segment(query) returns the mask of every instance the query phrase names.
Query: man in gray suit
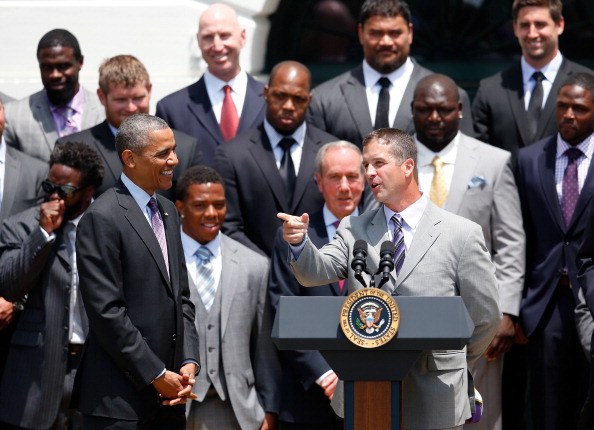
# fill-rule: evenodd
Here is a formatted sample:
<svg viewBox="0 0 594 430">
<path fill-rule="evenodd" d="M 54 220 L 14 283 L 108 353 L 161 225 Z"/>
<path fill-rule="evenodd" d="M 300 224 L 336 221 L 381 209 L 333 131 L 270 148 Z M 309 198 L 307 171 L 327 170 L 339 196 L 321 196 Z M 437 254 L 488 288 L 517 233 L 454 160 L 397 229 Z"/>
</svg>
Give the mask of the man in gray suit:
<svg viewBox="0 0 594 430">
<path fill-rule="evenodd" d="M 46 201 L 39 206 L 28 209 L 7 219 L 0 230 L 0 295 L 12 301 L 26 299 L 11 340 L 4 374 L 0 386 L 0 427 L 13 426 L 24 429 L 81 429 L 81 416 L 69 407 L 74 377 L 79 364 L 83 343 L 88 332 L 88 323 L 78 289 L 75 247 L 76 227 L 83 214 L 90 205 L 95 188 L 100 185 L 103 175 L 103 166 L 97 153 L 81 143 L 68 143 L 55 149 L 51 157 L 49 174 L 43 184 Z"/>
<path fill-rule="evenodd" d="M 105 118 L 96 95 L 82 88 L 79 83 L 79 73 L 83 65 L 83 58 L 77 38 L 65 29 L 54 29 L 44 35 L 39 42 L 37 49 L 37 57 L 44 89 L 25 98 L 6 105 L 6 143 L 28 154 L 44 161 L 48 160 L 58 138 L 97 124 Z"/>
<path fill-rule="evenodd" d="M 0 222 L 12 215 L 35 205 L 40 191 L 41 182 L 46 178 L 48 168 L 47 164 L 6 145 L 3 135 L 5 122 L 3 101 L 0 97 Z M 10 340 L 14 327 L 13 321 L 16 315 L 16 311 L 20 306 L 16 306 L 11 302 L 0 297 L 0 379 L 2 374 Z"/>
<path fill-rule="evenodd" d="M 194 166 L 186 171 L 179 183 L 176 204 L 182 220 L 181 234 L 189 280 L 191 298 L 196 308 L 195 324 L 200 338 L 200 359 L 204 367 L 193 388 L 197 398 L 189 403 L 186 430 L 211 429 L 265 429 L 274 427 L 278 410 L 279 394 L 277 385 L 280 379 L 280 367 L 271 338 L 271 314 L 267 291 L 269 264 L 267 259 L 220 232 L 226 213 L 225 191 L 222 177 L 212 168 L 205 166 Z"/>
<path fill-rule="evenodd" d="M 473 334 L 463 350 L 425 351 L 404 380 L 404 424 L 406 429 L 449 428 L 460 428 L 471 415 L 468 393 L 467 368 L 471 368 L 490 343 L 501 319 L 498 301 L 495 270 L 480 227 L 476 223 L 438 208 L 418 188 L 416 159 L 417 151 L 413 139 L 404 131 L 392 129 L 379 129 L 367 136 L 363 142 L 363 157 L 367 180 L 376 198 L 382 205 L 357 217 L 350 216 L 343 219 L 333 240 L 319 250 L 311 242 L 306 235 L 309 215 L 293 216 L 282 213 L 278 215 L 283 221 L 283 238 L 292 245 L 289 257 L 291 266 L 299 282 L 305 286 L 314 286 L 348 278 L 350 292 L 362 288 L 351 267 L 353 246 L 356 240 L 365 240 L 369 245 L 366 265 L 372 274 L 378 269 L 380 248 L 383 241 L 396 239 L 397 260 L 389 282 L 382 288 L 395 295 L 434 296 L 461 296 L 475 327 Z M 334 396 L 340 398 L 338 389 Z"/>
<path fill-rule="evenodd" d="M 503 354 L 509 350 L 513 343 L 522 294 L 525 264 L 525 241 L 519 197 L 513 174 L 510 153 L 481 142 L 459 131 L 459 120 L 462 108 L 455 82 L 444 75 L 434 74 L 421 79 L 415 90 L 412 106 L 413 118 L 416 131 L 415 137 L 418 153 L 419 187 L 427 193 L 435 204 L 451 212 L 472 220 L 481 226 L 486 244 L 496 268 L 496 275 L 499 287 L 499 302 L 503 317 L 495 337 L 482 357 L 477 360 L 472 370 L 475 385 L 482 396 L 485 406 L 480 422 L 471 425 L 474 429 L 501 430 L 501 377 L 503 365 Z"/>
<path fill-rule="evenodd" d="M 373 130 L 391 126 L 412 134 L 413 128 L 410 106 L 414 89 L 419 79 L 431 73 L 428 69 L 422 67 L 409 56 L 413 35 L 413 26 L 408 4 L 400 0 L 367 0 L 361 7 L 359 18 L 358 31 L 359 40 L 363 48 L 364 59 L 361 65 L 315 88 L 313 92 L 314 96 L 309 107 L 308 120 L 317 127 L 331 134 L 360 146 L 364 137 Z M 465 90 L 460 90 L 465 111 L 461 126 L 465 133 L 472 134 L 472 123 L 469 100 Z"/>
<path fill-rule="evenodd" d="M 560 52 L 558 39 L 564 30 L 564 21 L 561 0 L 515 0 L 512 6 L 513 28 L 522 52 L 521 60 L 510 68 L 481 80 L 472 108 L 476 137 L 481 140 L 490 144 L 510 151 L 515 159 L 519 149 L 557 132 L 557 126 L 554 116 L 557 92 L 570 75 L 580 72 L 593 73 L 590 70 L 563 57 Z M 529 110 L 533 93 L 536 97 L 532 103 L 537 106 L 534 117 Z M 536 91 L 537 83 L 534 76 L 535 72 L 539 73 L 540 90 Z"/>
</svg>

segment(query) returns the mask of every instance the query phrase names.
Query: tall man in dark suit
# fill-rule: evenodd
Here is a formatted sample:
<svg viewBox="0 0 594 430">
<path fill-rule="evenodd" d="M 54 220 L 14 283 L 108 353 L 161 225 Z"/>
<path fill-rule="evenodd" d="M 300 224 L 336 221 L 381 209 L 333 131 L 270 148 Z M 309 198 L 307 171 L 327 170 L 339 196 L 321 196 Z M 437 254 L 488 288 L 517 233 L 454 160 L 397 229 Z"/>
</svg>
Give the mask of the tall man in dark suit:
<svg viewBox="0 0 594 430">
<path fill-rule="evenodd" d="M 483 356 L 479 358 L 471 370 L 475 385 L 482 396 L 485 406 L 480 422 L 469 425 L 477 430 L 502 430 L 501 407 L 501 378 L 503 366 L 503 355 L 512 347 L 523 288 L 525 261 L 525 237 L 518 193 L 513 174 L 510 153 L 481 142 L 459 131 L 459 122 L 462 109 L 456 85 L 453 80 L 444 75 L 434 74 L 421 79 L 415 90 L 412 105 L 413 119 L 415 126 L 415 140 L 418 152 L 419 185 L 435 204 L 451 212 L 472 220 L 481 226 L 486 244 L 496 268 L 500 307 L 503 313 L 503 317 L 495 337 Z"/>
<path fill-rule="evenodd" d="M 5 371 L 0 387 L 0 427 L 11 429 L 81 429 L 81 416 L 69 407 L 75 373 L 79 364 L 83 343 L 88 332 L 88 325 L 78 288 L 75 246 L 76 226 L 91 203 L 95 188 L 100 185 L 103 174 L 103 166 L 97 153 L 81 143 L 68 143 L 54 150 L 51 157 L 49 174 L 43 184 L 46 201 L 39 206 L 30 208 L 7 219 L 0 230 L 0 294 L 13 302 L 21 300 L 24 304 L 10 342 Z"/>
<path fill-rule="evenodd" d="M 12 215 L 22 211 L 37 204 L 37 197 L 39 196 L 41 183 L 47 176 L 48 166 L 47 164 L 16 149 L 6 145 L 3 135 L 5 125 L 3 101 L 0 97 L 0 222 Z M 13 322 L 20 304 L 15 309 L 15 304 L 0 297 L 0 379 L 2 374 L 11 336 L 14 329 Z"/>
<path fill-rule="evenodd" d="M 203 76 L 195 83 L 163 98 L 157 105 L 156 115 L 168 122 L 171 127 L 182 131 L 197 138 L 202 146 L 204 164 L 212 165 L 216 147 L 234 138 L 237 134 L 257 126 L 264 119 L 265 105 L 262 97 L 263 85 L 241 69 L 239 58 L 241 49 L 246 45 L 246 30 L 240 26 L 235 11 L 227 5 L 216 3 L 209 6 L 200 17 L 197 37 L 202 56 L 208 67 Z"/>
<path fill-rule="evenodd" d="M 527 240 L 527 263 L 524 295 L 520 312 L 520 322 L 529 343 L 531 377 L 532 415 L 535 429 L 575 428 L 577 413 L 583 400 L 583 385 L 586 379 L 585 359 L 579 343 L 574 320 L 574 314 L 579 288 L 577 278 L 576 255 L 588 221 L 586 208 L 591 204 L 594 193 L 594 168 L 591 160 L 594 153 L 594 75 L 577 73 L 561 86 L 556 99 L 556 119 L 559 133 L 520 150 L 518 154 L 517 181 L 522 207 Z"/>
<path fill-rule="evenodd" d="M 176 204 L 182 220 L 182 242 L 188 271 L 191 297 L 196 309 L 196 326 L 200 339 L 200 357 L 204 367 L 192 389 L 198 398 L 190 402 L 186 430 L 200 430 L 233 429 L 254 430 L 274 428 L 278 411 L 280 370 L 276 350 L 271 339 L 271 311 L 267 293 L 269 266 L 269 260 L 219 232 L 226 214 L 226 199 L 222 177 L 209 166 L 194 166 L 182 176 Z"/>
<path fill-rule="evenodd" d="M 83 142 L 97 151 L 102 157 L 105 167 L 105 177 L 102 185 L 97 191 L 96 197 L 116 184 L 122 171 L 122 165 L 115 147 L 115 136 L 122 121 L 127 117 L 136 113 L 149 113 L 152 86 L 148 72 L 142 63 L 132 55 L 118 55 L 104 61 L 99 68 L 99 86 L 97 94 L 105 110 L 106 120 L 101 123 L 90 128 L 58 140 L 57 145 L 69 140 Z M 201 163 L 201 153 L 199 143 L 187 134 L 173 130 L 179 164 L 174 168 L 173 186 L 166 190 L 157 190 L 158 193 L 173 201 L 175 197 L 175 185 L 179 177 L 188 167 Z"/>
<path fill-rule="evenodd" d="M 286 430 L 343 429 L 343 423 L 331 408 L 329 401 L 333 394 L 337 381 L 336 375 L 318 351 L 281 351 L 282 374 L 280 408 L 279 417 L 281 428 Z M 359 215 L 359 206 L 364 188 L 364 175 L 362 167 L 362 156 L 358 147 L 346 141 L 337 141 L 324 144 L 317 153 L 315 165 L 315 181 L 324 198 L 325 203 L 322 209 L 311 216 L 308 231 L 308 237 L 317 247 L 321 247 L 333 237 L 341 219 L 347 215 Z M 306 288 L 297 282 L 287 262 L 288 244 L 282 240 L 282 228 L 279 228 L 272 257 L 269 292 L 273 306 L 276 312 L 280 296 L 342 296 L 347 294 L 348 287 L 344 281 L 329 284 L 311 288 Z"/>
<path fill-rule="evenodd" d="M 173 133 L 163 120 L 146 114 L 136 114 L 123 120 L 116 136 L 116 147 L 123 165 L 123 172 L 116 186 L 102 194 L 93 204 L 79 224 L 76 247 L 81 292 L 89 319 L 90 332 L 75 383 L 74 404 L 82 413 L 85 429 L 117 428 L 122 429 L 184 429 L 185 420 L 183 403 L 192 395 L 191 390 L 199 365 L 198 339 L 194 324 L 194 308 L 189 295 L 187 274 L 179 231 L 180 227 L 176 209 L 172 202 L 156 194 L 156 190 L 171 188 L 174 167 L 177 163 Z"/>
<path fill-rule="evenodd" d="M 281 223 L 275 216 L 279 211 L 288 213 L 317 212 L 322 208 L 324 201 L 314 182 L 314 161 L 317 152 L 322 145 L 336 138 L 305 122 L 306 111 L 312 96 L 310 91 L 311 77 L 309 70 L 300 63 L 288 61 L 277 64 L 271 72 L 269 82 L 263 93 L 267 104 L 265 121 L 256 128 L 247 131 L 217 150 L 215 162 L 217 169 L 225 179 L 228 210 L 223 232 L 249 247 L 268 256 L 271 255 L 276 232 Z"/>
<path fill-rule="evenodd" d="M 78 42 L 74 35 L 63 29 L 54 29 L 45 34 L 40 40 L 37 49 L 37 58 L 44 89 L 25 98 L 12 102 L 6 106 L 6 130 L 5 139 L 8 144 L 34 157 L 47 161 L 58 138 L 92 126 L 103 120 L 104 116 L 96 95 L 84 89 L 79 83 L 79 75 L 84 59 Z"/>
<path fill-rule="evenodd" d="M 482 80 L 472 106 L 475 131 L 479 139 L 490 144 L 510 151 L 515 159 L 519 149 L 557 132 L 555 113 L 556 95 L 563 82 L 571 75 L 578 72 L 591 72 L 586 68 L 564 58 L 559 51 L 558 37 L 563 33 L 565 23 L 562 13 L 562 0 L 515 0 L 512 6 L 513 28 L 522 52 L 521 60 L 510 68 Z M 534 72 L 540 72 L 536 79 Z"/>
<path fill-rule="evenodd" d="M 338 137 L 360 146 L 363 138 L 375 129 L 389 127 L 400 129 L 412 134 L 414 130 L 410 106 L 414 89 L 418 80 L 432 72 L 416 63 L 409 55 L 413 37 L 413 26 L 408 4 L 401 0 L 368 0 L 361 6 L 358 28 L 359 41 L 363 48 L 364 59 L 362 65 L 326 82 L 314 89 L 314 97 L 309 108 L 308 119 L 313 125 Z M 473 134 L 469 99 L 465 91 L 460 89 L 464 110 L 461 128 L 466 134 Z"/>
</svg>

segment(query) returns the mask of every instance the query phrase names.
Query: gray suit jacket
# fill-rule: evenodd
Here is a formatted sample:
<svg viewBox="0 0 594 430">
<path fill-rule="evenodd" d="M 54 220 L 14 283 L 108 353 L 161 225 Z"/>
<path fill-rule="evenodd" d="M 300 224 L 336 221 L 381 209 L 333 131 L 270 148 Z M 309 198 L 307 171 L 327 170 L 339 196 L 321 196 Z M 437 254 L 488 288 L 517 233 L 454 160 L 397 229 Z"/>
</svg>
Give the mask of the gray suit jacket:
<svg viewBox="0 0 594 430">
<path fill-rule="evenodd" d="M 279 402 L 279 391 L 277 385 L 280 379 L 280 366 L 275 348 L 271 339 L 271 311 L 267 291 L 269 267 L 269 261 L 264 257 L 225 235 L 221 235 L 222 274 L 218 288 L 221 289 L 221 309 L 220 313 L 221 341 L 221 371 L 225 376 L 230 402 L 236 417 L 243 429 L 259 429 L 264 417 L 265 412 L 278 412 Z M 195 323 L 200 341 L 200 361 L 206 365 L 207 361 L 206 340 L 206 321 L 209 315 L 203 304 L 191 277 L 189 276 L 190 292 L 196 311 Z M 204 370 L 199 374 L 193 390 L 198 396 L 198 400 L 202 401 L 210 383 Z"/>
<path fill-rule="evenodd" d="M 443 210 L 429 202 L 418 225 L 399 276 L 383 287 L 389 292 L 411 296 L 461 296 L 475 325 L 475 330 L 465 349 L 457 350 L 424 351 L 404 381 L 404 419 L 406 428 L 447 428 L 461 425 L 470 415 L 467 387 L 467 369 L 487 348 L 498 326 L 501 316 L 498 304 L 495 270 L 484 241 L 480 227 L 473 222 Z M 367 267 L 372 274 L 378 269 L 380 245 L 389 238 L 382 206 L 357 217 L 348 217 L 343 219 L 333 240 L 319 250 L 308 240 L 297 261 L 290 262 L 298 281 L 305 286 L 313 286 L 348 278 L 350 292 L 361 287 L 350 266 L 353 244 L 360 238 L 368 243 Z"/>
<path fill-rule="evenodd" d="M 54 421 L 62 400 L 64 379 L 67 368 L 69 301 L 69 295 L 72 272 L 66 243 L 63 239 L 62 228 L 55 232 L 56 240 L 47 242 L 39 226 L 39 207 L 33 207 L 6 220 L 0 231 L 0 295 L 13 302 L 28 294 L 25 308 L 21 313 L 13 335 L 0 388 L 0 421 L 24 428 L 49 428 Z M 86 332 L 87 322 L 84 318 L 83 323 Z"/>
<path fill-rule="evenodd" d="M 6 160 L 4 178 L 4 183 L 2 201 L 0 209 L 0 221 L 14 214 L 36 205 L 37 199 L 40 195 L 41 182 L 47 178 L 48 168 L 48 164 L 41 161 L 11 147 L 7 145 L 6 152 Z"/>
<path fill-rule="evenodd" d="M 308 110 L 308 122 L 325 131 L 337 137 L 351 142 L 361 147 L 362 141 L 373 129 L 374 119 L 370 117 L 367 99 L 362 64 L 320 85 L 313 90 L 314 95 Z M 413 60 L 414 66 L 413 72 L 404 93 L 392 127 L 406 131 L 411 135 L 414 131 L 414 126 L 412 118 L 411 104 L 415 87 L 422 78 L 429 75 L 433 72 L 421 66 Z M 460 124 L 462 130 L 469 135 L 473 135 L 473 129 L 469 97 L 463 89 L 459 88 L 461 100 L 463 105 L 463 118 Z"/>
<path fill-rule="evenodd" d="M 496 268 L 496 274 L 499 287 L 500 306 L 502 312 L 518 317 L 523 287 L 525 267 L 525 234 L 523 228 L 522 216 L 518 192 L 513 174 L 510 153 L 486 144 L 468 136 L 461 134 L 453 177 L 448 196 L 444 209 L 476 222 L 482 228 L 487 248 L 490 252 Z"/>
<path fill-rule="evenodd" d="M 44 89 L 28 97 L 7 104 L 5 109 L 6 121 L 5 139 L 8 144 L 28 154 L 44 161 L 48 161 L 56 141 L 60 137 L 57 133 L 47 97 Z M 105 118 L 104 110 L 99 101 L 97 95 L 84 89 L 85 101 L 82 125 L 83 129 L 88 128 L 100 122 Z"/>
</svg>

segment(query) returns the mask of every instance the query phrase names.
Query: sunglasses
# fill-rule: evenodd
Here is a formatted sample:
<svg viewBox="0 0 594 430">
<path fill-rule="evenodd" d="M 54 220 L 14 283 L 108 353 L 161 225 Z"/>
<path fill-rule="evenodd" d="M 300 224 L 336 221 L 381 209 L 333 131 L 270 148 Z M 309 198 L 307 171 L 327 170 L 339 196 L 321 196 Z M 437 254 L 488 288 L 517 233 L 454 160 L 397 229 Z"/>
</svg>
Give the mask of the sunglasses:
<svg viewBox="0 0 594 430">
<path fill-rule="evenodd" d="M 48 180 L 44 180 L 41 184 L 43 191 L 49 195 L 54 194 L 52 193 L 57 193 L 59 197 L 63 198 L 70 198 L 74 196 L 74 194 L 82 188 L 77 188 L 71 185 L 59 185 L 53 183 Z"/>
</svg>

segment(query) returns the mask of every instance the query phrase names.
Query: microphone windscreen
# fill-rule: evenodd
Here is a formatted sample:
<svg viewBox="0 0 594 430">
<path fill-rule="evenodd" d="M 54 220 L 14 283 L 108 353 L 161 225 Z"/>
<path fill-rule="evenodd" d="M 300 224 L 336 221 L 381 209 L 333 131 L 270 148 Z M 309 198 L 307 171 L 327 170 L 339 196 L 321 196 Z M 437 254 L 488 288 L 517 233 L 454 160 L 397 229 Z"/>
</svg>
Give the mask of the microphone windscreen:
<svg viewBox="0 0 594 430">
<path fill-rule="evenodd" d="M 367 242 L 363 240 L 357 240 L 354 245 L 353 248 L 353 254 L 360 252 L 367 252 Z"/>
<path fill-rule="evenodd" d="M 396 249 L 394 244 L 390 241 L 385 241 L 381 244 L 380 253 L 381 254 L 383 254 L 387 252 L 393 255 L 395 253 Z"/>
</svg>

